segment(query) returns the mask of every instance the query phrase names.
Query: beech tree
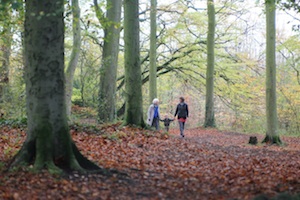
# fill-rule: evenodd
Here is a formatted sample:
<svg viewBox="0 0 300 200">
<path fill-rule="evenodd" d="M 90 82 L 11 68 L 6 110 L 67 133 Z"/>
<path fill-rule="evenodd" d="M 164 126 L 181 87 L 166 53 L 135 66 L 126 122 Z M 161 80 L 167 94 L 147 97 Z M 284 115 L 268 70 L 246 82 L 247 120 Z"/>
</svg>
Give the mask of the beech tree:
<svg viewBox="0 0 300 200">
<path fill-rule="evenodd" d="M 156 21 L 157 5 L 157 0 L 151 0 L 150 20 L 150 61 L 149 80 L 149 100 L 151 104 L 152 102 L 152 100 L 157 97 L 157 80 L 156 82 L 157 76 L 156 53 L 156 46 L 157 42 L 156 35 L 157 25 Z"/>
<path fill-rule="evenodd" d="M 64 21 L 63 17 L 64 7 L 64 0 L 26 0 L 25 5 L 25 70 L 26 91 L 27 111 L 27 125 L 28 129 L 26 139 L 22 147 L 11 163 L 11 167 L 25 165 L 33 164 L 35 170 L 47 169 L 53 173 L 60 173 L 64 170 L 77 170 L 82 171 L 90 169 L 94 170 L 99 168 L 95 164 L 88 160 L 80 153 L 70 137 L 67 121 L 65 101 L 64 74 Z"/>
<path fill-rule="evenodd" d="M 124 0 L 124 31 L 125 53 L 125 92 L 126 96 L 125 111 L 124 125 L 130 125 L 145 126 L 143 118 L 142 95 L 142 84 L 141 75 L 140 58 L 139 35 L 139 0 Z"/>
<path fill-rule="evenodd" d="M 267 131 L 266 136 L 263 142 L 280 144 L 281 142 L 278 131 L 277 105 L 276 90 L 276 0 L 265 0 L 266 18 L 266 111 L 267 127 Z"/>
<path fill-rule="evenodd" d="M 73 40 L 72 50 L 70 60 L 66 70 L 66 75 L 65 73 L 66 81 L 66 109 L 67 115 L 70 119 L 71 113 L 71 108 L 72 104 L 71 97 L 72 99 L 73 83 L 74 75 L 76 68 L 77 67 L 80 53 L 81 43 L 81 38 L 80 17 L 80 9 L 78 0 L 72 0 L 71 2 L 73 18 L 72 24 Z"/>
<path fill-rule="evenodd" d="M 215 57 L 214 53 L 215 39 L 215 13 L 214 0 L 207 0 L 208 25 L 207 42 L 207 59 L 206 80 L 206 94 L 205 115 L 205 120 L 204 127 L 215 127 L 214 106 L 214 67 L 215 63 L 214 62 Z"/>
<path fill-rule="evenodd" d="M 100 72 L 100 78 L 98 106 L 98 117 L 100 122 L 112 122 L 115 118 L 115 114 L 116 110 L 115 106 L 116 98 L 116 81 L 118 61 L 119 47 L 120 27 L 121 11 L 122 5 L 122 1 L 118 0 L 107 0 L 107 12 L 105 18 L 103 13 L 98 5 L 97 0 L 94 0 L 94 3 L 99 21 L 104 28 L 104 44 L 103 49 L 102 62 Z"/>
</svg>

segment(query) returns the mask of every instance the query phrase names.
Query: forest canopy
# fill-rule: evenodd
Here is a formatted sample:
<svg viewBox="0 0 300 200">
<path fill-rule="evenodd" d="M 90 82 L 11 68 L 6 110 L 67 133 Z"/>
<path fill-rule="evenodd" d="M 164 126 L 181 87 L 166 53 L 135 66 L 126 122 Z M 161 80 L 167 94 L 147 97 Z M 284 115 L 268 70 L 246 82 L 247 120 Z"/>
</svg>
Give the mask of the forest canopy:
<svg viewBox="0 0 300 200">
<path fill-rule="evenodd" d="M 216 123 L 219 128 L 238 130 L 248 132 L 265 132 L 265 84 L 265 38 L 264 1 L 229 1 L 223 0 L 215 2 L 216 18 L 215 47 L 214 92 Z M 161 110 L 165 113 L 173 114 L 179 96 L 185 96 L 194 112 L 190 120 L 189 127 L 203 125 L 205 109 L 206 47 L 206 36 L 208 27 L 205 1 L 171 1 L 159 1 L 157 5 L 157 42 L 156 46 L 157 86 L 157 96 L 161 101 Z M 279 1 L 277 5 L 277 27 L 276 42 L 278 118 L 280 132 L 291 134 L 299 133 L 299 105 L 300 101 L 299 92 L 300 77 L 299 72 L 299 32 L 296 28 L 299 24 L 299 18 L 295 13 L 299 12 L 299 4 L 295 1 Z M 78 105 L 91 108 L 93 113 L 97 112 L 98 106 L 100 77 L 103 58 L 103 51 L 105 40 L 105 30 L 110 22 L 99 21 L 99 16 L 105 16 L 107 8 L 104 1 L 96 2 L 102 13 L 97 15 L 95 2 L 81 0 L 79 4 L 81 12 L 80 20 L 81 44 L 77 67 L 74 73 L 74 78 L 72 100 L 73 105 Z M 25 87 L 23 77 L 24 66 L 22 52 L 22 38 L 24 15 L 24 8 L 21 0 L 10 5 L 1 0 L 1 9 L 8 12 L 9 19 L 2 13 L 1 28 L 1 75 L 1 113 L 8 119 L 21 119 L 26 117 L 25 104 Z M 150 21 L 150 5 L 148 1 L 140 0 L 139 5 L 141 72 L 144 116 L 150 101 L 148 93 L 150 57 L 149 25 Z M 122 13 L 120 24 L 116 25 L 120 27 L 120 36 L 117 73 L 115 111 L 114 115 L 121 119 L 125 101 L 124 74 L 124 30 L 122 24 L 125 17 Z M 69 64 L 73 47 L 72 18 L 72 3 L 66 1 L 64 18 L 65 22 L 65 67 Z M 92 115 L 96 119 L 98 115 Z"/>
</svg>

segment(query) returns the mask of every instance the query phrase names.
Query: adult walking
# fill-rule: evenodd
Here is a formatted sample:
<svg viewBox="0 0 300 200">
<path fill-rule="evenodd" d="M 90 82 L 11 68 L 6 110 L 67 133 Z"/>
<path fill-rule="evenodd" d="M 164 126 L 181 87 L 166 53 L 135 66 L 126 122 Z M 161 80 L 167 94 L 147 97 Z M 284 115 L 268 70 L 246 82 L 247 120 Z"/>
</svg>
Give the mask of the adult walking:
<svg viewBox="0 0 300 200">
<path fill-rule="evenodd" d="M 180 102 L 177 106 L 175 113 L 174 118 L 177 116 L 178 116 L 178 120 L 180 131 L 181 138 L 182 137 L 184 137 L 184 129 L 185 123 L 189 115 L 188 106 L 184 101 L 184 99 L 185 98 L 181 97 L 179 98 Z"/>
<path fill-rule="evenodd" d="M 147 124 L 150 126 L 155 127 L 156 130 L 159 130 L 159 123 L 160 115 L 159 104 L 159 100 L 156 98 L 154 98 L 152 103 L 149 107 L 147 115 Z"/>
</svg>

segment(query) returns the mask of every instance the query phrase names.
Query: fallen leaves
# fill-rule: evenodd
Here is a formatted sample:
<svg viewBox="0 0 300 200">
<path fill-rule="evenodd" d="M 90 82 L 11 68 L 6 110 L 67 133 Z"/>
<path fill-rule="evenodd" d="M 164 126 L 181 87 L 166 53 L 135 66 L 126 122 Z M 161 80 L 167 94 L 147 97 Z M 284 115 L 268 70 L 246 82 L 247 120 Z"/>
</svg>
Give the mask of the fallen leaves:
<svg viewBox="0 0 300 200">
<path fill-rule="evenodd" d="M 103 168 L 114 169 L 125 173 L 129 176 L 123 176 L 114 172 L 112 176 L 97 174 L 80 175 L 75 174 L 67 178 L 54 177 L 45 172 L 41 174 L 33 174 L 26 171 L 5 173 L 0 171 L 0 199 L 79 199 L 228 199 L 232 198 L 245 199 L 252 199 L 255 195 L 263 193 L 272 196 L 280 192 L 289 192 L 293 193 L 300 192 L 300 138 L 286 137 L 281 138 L 289 145 L 282 147 L 261 145 L 255 146 L 247 144 L 249 136 L 242 134 L 221 132 L 214 129 L 207 130 L 202 128 L 187 130 L 185 139 L 180 138 L 176 130 L 172 130 L 170 135 L 153 132 L 131 127 L 120 128 L 118 124 L 95 129 L 78 127 L 73 127 L 71 131 L 72 138 L 83 154 Z M 8 163 L 16 151 L 20 148 L 25 136 L 24 130 L 2 127 L 0 137 L 0 163 Z M 262 140 L 263 136 L 257 134 L 258 140 Z"/>
</svg>

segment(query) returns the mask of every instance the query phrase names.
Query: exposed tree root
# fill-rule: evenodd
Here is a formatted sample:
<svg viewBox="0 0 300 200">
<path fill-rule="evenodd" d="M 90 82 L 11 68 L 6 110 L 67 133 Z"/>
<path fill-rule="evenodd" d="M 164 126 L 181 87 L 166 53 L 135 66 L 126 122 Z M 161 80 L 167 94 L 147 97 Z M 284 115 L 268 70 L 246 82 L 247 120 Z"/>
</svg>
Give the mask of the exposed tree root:
<svg viewBox="0 0 300 200">
<path fill-rule="evenodd" d="M 46 169 L 52 174 L 59 174 L 68 173 L 76 171 L 80 173 L 93 172 L 108 173 L 106 172 L 102 172 L 103 170 L 94 163 L 82 155 L 74 143 L 72 141 L 72 152 L 70 156 L 66 158 L 66 157 L 53 156 L 51 152 L 44 155 L 36 155 L 36 140 L 33 141 L 28 141 L 24 143 L 20 151 L 14 157 L 9 165 L 8 170 L 14 169 L 20 167 L 33 165 L 33 170 L 37 172 Z"/>
<path fill-rule="evenodd" d="M 266 136 L 262 142 L 262 143 L 271 144 L 282 145 L 282 142 L 279 136 L 274 136 L 266 135 Z"/>
<path fill-rule="evenodd" d="M 81 154 L 77 147 L 74 143 L 73 141 L 72 144 L 72 148 L 75 158 L 78 162 L 80 166 L 84 169 L 89 170 L 99 170 L 100 168 L 96 164 L 89 160 Z"/>
<path fill-rule="evenodd" d="M 214 119 L 210 119 L 212 120 L 206 120 L 204 124 L 204 127 L 207 128 L 216 128 L 216 124 Z"/>
</svg>

